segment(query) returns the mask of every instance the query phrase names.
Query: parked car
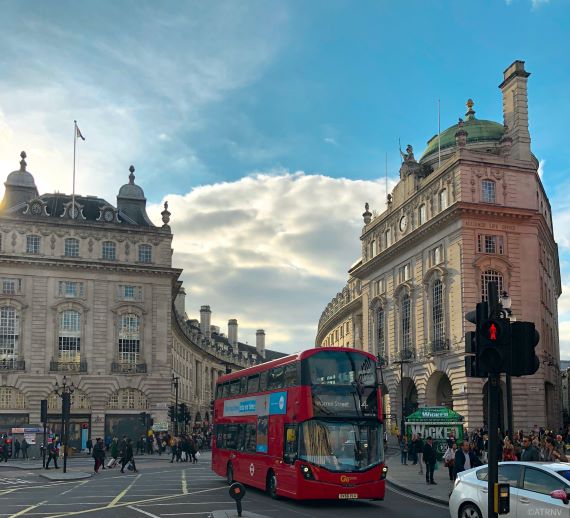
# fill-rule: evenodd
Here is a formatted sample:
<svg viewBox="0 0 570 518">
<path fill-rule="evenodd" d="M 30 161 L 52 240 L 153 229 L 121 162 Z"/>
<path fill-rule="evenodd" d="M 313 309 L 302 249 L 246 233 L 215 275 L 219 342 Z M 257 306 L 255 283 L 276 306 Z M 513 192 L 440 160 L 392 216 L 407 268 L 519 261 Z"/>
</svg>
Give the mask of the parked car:
<svg viewBox="0 0 570 518">
<path fill-rule="evenodd" d="M 570 464 L 565 463 L 537 462 L 500 462 L 498 470 L 498 482 L 510 484 L 510 513 L 501 516 L 513 518 L 527 518 L 531 516 L 558 516 L 570 518 Z M 488 495 L 487 466 L 483 465 L 458 474 L 449 502 L 449 506 L 451 518 L 487 518 Z"/>
</svg>

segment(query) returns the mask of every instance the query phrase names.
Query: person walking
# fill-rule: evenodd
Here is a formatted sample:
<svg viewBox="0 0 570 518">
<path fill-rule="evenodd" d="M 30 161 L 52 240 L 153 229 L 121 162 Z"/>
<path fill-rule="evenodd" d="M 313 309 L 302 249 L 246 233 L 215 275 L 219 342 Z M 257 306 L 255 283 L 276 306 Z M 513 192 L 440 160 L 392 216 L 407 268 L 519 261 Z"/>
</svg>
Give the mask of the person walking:
<svg viewBox="0 0 570 518">
<path fill-rule="evenodd" d="M 420 469 L 419 470 L 419 474 L 423 474 L 423 452 L 424 444 L 421 433 L 417 433 L 417 441 L 416 446 L 418 454 L 418 461 Z"/>
<path fill-rule="evenodd" d="M 455 456 L 455 479 L 458 473 L 465 471 L 480 465 L 480 464 L 474 450 L 471 449 L 469 441 L 465 440 L 461 443 L 461 448 L 456 451 Z"/>
<path fill-rule="evenodd" d="M 449 478 L 451 481 L 455 480 L 455 457 L 457 449 L 457 444 L 453 441 L 450 446 L 448 445 L 443 457 L 444 464 L 448 469 L 449 474 Z"/>
<path fill-rule="evenodd" d="M 47 452 L 48 450 L 48 458 L 46 463 L 45 470 L 50 469 L 49 466 L 51 460 L 53 460 L 54 465 L 55 469 L 59 469 L 57 462 L 59 455 L 59 449 L 56 444 L 56 438 L 54 438 L 48 445 Z"/>
<path fill-rule="evenodd" d="M 408 444 L 407 435 L 403 435 L 400 440 L 401 462 L 402 465 L 407 465 L 408 450 Z"/>
<path fill-rule="evenodd" d="M 528 462 L 536 462 L 540 460 L 540 455 L 538 449 L 532 444 L 529 436 L 523 437 L 523 442 L 521 452 L 521 456 L 520 460 Z"/>
<path fill-rule="evenodd" d="M 28 451 L 29 445 L 27 441 L 24 436 L 24 438 L 21 443 L 21 447 L 22 457 L 23 460 L 27 460 L 29 459 L 28 455 Z"/>
<path fill-rule="evenodd" d="M 433 440 L 431 436 L 428 436 L 425 443 L 423 447 L 423 459 L 426 465 L 426 483 L 429 485 L 436 485 L 436 482 L 434 480 L 434 475 L 436 460 L 436 454 L 435 449 L 433 446 Z"/>
<path fill-rule="evenodd" d="M 93 447 L 93 451 L 92 455 L 94 459 L 94 473 L 97 474 L 99 473 L 99 468 L 104 464 L 105 456 L 105 447 L 103 442 L 101 438 L 97 438 L 94 446 Z"/>
<path fill-rule="evenodd" d="M 198 463 L 197 454 L 199 450 L 198 443 L 195 437 L 194 437 L 190 439 L 189 444 L 189 449 L 192 459 L 192 463 Z"/>
<path fill-rule="evenodd" d="M 118 457 L 119 457 L 119 449 L 118 438 L 114 437 L 112 442 L 111 444 L 110 451 L 113 462 L 113 463 L 109 466 L 113 468 L 116 466 Z"/>
<path fill-rule="evenodd" d="M 88 450 L 88 454 L 91 455 L 91 451 L 93 447 L 93 442 L 91 438 L 89 438 L 86 442 L 86 446 Z"/>
<path fill-rule="evenodd" d="M 132 464 L 134 472 L 138 472 L 135 462 L 134 457 L 132 443 L 132 441 L 129 437 L 126 442 L 125 451 L 121 463 L 121 473 L 124 473 L 124 469 L 126 465 L 130 462 Z"/>
<path fill-rule="evenodd" d="M 176 438 L 172 437 L 171 440 L 171 459 L 170 463 L 173 463 L 176 457 L 177 463 L 179 460 L 177 456 L 177 443 Z"/>
</svg>

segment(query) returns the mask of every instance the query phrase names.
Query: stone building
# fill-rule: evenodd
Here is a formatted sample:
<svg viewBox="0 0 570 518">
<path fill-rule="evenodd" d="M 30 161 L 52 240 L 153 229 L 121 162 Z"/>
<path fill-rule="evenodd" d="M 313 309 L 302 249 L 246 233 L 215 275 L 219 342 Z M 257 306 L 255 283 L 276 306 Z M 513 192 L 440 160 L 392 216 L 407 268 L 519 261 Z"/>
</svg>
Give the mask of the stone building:
<svg viewBox="0 0 570 518">
<path fill-rule="evenodd" d="M 147 216 L 144 192 L 135 182 L 134 169 L 131 165 L 128 182 L 119 189 L 116 206 L 95 196 L 38 193 L 33 176 L 27 169 L 26 156 L 23 152 L 19 169 L 8 175 L 0 210 L 0 432 L 9 432 L 11 428 L 40 422 L 40 400 L 48 399 L 49 428 L 60 432 L 61 401 L 54 388 L 65 380 L 76 387 L 72 396 L 71 445 L 81 447 L 88 437 L 127 433 L 132 436 L 145 430 L 140 414 L 146 411 L 161 428 L 168 426 L 167 409 L 173 398 L 172 373 L 182 374 L 182 400 L 192 405 L 194 423 L 201 424 L 209 406 L 214 381 L 220 372 L 252 365 L 263 360 L 263 355 L 238 347 L 222 347 L 206 333 L 195 332 L 185 319 L 179 269 L 172 267 L 172 240 L 167 203 L 162 213 L 163 225 L 155 226 Z"/>
<path fill-rule="evenodd" d="M 338 345 L 336 329 L 351 322 L 361 326 L 362 348 L 381 356 L 386 364 L 383 370 L 386 414 L 394 418 L 406 415 L 419 406 L 446 405 L 464 415 L 469 428 L 483 426 L 487 420 L 484 406 L 485 380 L 465 377 L 464 334 L 474 327 L 464 320 L 464 315 L 486 296 L 487 281 L 497 281 L 500 293 L 508 292 L 512 300 L 512 313 L 517 319 L 535 322 L 541 338 L 537 353 L 541 359 L 540 371 L 529 378 L 513 378 L 514 427 L 526 429 L 542 426 L 558 428 L 562 418 L 557 303 L 561 290 L 557 245 L 554 240 L 550 205 L 538 174 L 538 161 L 531 151 L 528 121 L 527 88 L 528 73 L 522 61 L 515 61 L 505 72 L 500 88 L 503 96 L 503 123 L 477 119 L 471 99 L 467 103 L 467 113 L 459 122 L 429 140 L 427 148 L 417 162 L 411 146 L 403 153 L 400 180 L 387 200 L 385 211 L 376 217 L 365 206 L 361 258 L 349 271 L 349 286 L 328 305 L 320 318 L 316 346 Z M 501 383 L 500 422 L 505 427 L 506 390 Z"/>
</svg>

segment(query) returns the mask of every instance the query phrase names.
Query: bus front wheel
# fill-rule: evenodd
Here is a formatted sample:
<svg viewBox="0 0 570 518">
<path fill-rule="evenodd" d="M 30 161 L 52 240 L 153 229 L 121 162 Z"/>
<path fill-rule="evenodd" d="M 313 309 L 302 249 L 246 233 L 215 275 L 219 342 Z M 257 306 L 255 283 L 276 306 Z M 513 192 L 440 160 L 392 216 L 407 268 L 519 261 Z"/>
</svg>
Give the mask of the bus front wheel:
<svg viewBox="0 0 570 518">
<path fill-rule="evenodd" d="M 228 486 L 234 483 L 235 482 L 234 478 L 233 467 L 231 461 L 227 466 L 227 474 L 226 474 Z"/>
<path fill-rule="evenodd" d="M 270 470 L 267 476 L 267 492 L 270 497 L 274 499 L 278 499 L 277 490 L 277 479 L 274 472 Z"/>
</svg>

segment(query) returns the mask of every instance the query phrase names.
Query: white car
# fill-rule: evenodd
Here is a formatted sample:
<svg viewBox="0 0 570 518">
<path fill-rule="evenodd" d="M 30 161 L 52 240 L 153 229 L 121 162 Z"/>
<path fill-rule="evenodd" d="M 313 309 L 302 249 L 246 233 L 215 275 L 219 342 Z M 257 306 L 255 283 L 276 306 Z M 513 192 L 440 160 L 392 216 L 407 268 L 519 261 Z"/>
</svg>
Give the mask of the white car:
<svg viewBox="0 0 570 518">
<path fill-rule="evenodd" d="M 516 518 L 527 518 L 533 516 L 552 516 L 570 518 L 570 464 L 565 463 L 527 462 L 500 462 L 498 470 L 498 482 L 510 484 L 510 513 L 501 516 Z M 487 466 L 483 465 L 458 474 L 449 502 L 449 506 L 451 518 L 487 518 L 488 497 Z"/>
</svg>

